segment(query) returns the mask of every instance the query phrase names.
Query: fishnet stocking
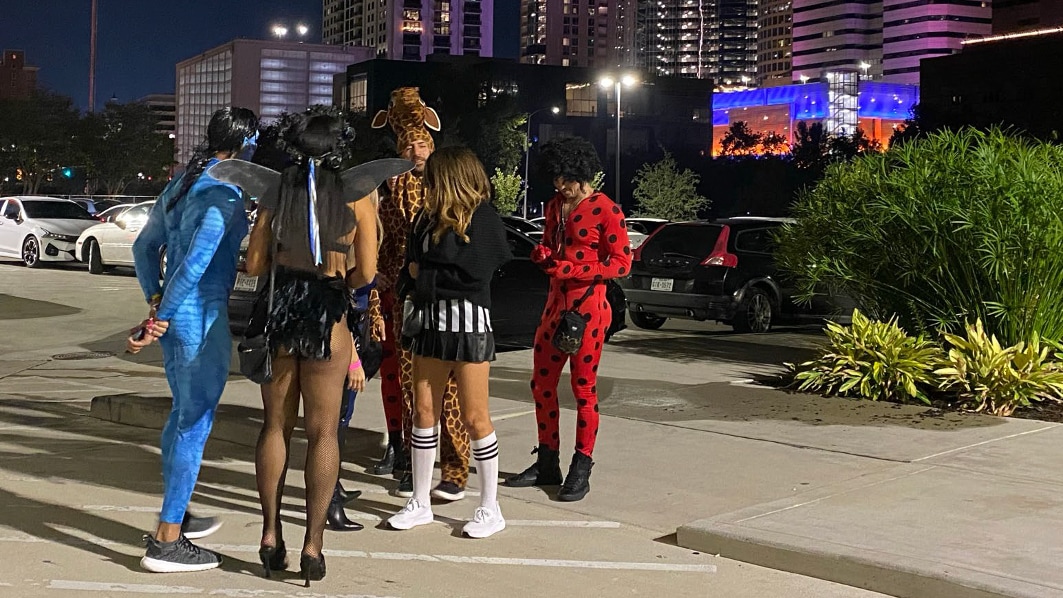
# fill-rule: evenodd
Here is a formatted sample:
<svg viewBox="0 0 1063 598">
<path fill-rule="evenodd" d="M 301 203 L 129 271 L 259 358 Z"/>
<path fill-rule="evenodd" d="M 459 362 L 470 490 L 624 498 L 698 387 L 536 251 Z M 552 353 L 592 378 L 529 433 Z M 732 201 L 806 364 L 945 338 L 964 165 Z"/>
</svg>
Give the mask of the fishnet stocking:
<svg viewBox="0 0 1063 598">
<path fill-rule="evenodd" d="M 328 507 L 338 478 L 340 458 L 337 437 L 342 386 L 345 382 L 353 340 L 344 320 L 334 325 L 331 336 L 332 360 L 306 360 L 281 353 L 273 361 L 273 380 L 262 388 L 265 420 L 256 450 L 256 466 L 258 486 L 263 513 L 262 545 L 275 546 L 281 539 L 279 513 L 290 449 L 290 441 L 297 417 L 300 395 L 303 399 L 304 422 L 308 443 L 304 471 L 307 525 L 302 552 L 315 557 L 321 553 Z"/>
</svg>

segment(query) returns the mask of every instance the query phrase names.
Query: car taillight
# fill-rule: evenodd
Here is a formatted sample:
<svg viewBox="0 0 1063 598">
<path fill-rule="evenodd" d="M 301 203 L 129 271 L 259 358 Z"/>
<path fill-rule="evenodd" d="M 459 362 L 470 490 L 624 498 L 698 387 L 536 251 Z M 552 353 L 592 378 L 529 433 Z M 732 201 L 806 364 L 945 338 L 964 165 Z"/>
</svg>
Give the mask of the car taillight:
<svg viewBox="0 0 1063 598">
<path fill-rule="evenodd" d="M 730 228 L 725 225 L 722 229 L 711 253 L 701 264 L 703 266 L 710 266 L 737 267 L 738 263 L 738 256 L 727 251 Z"/>
</svg>

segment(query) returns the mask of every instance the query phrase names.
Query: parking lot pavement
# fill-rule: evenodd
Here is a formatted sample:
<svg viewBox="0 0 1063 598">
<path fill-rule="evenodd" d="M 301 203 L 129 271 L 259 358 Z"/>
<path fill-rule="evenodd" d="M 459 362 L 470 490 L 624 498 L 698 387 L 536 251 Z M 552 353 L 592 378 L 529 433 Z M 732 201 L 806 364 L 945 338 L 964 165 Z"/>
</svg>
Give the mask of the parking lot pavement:
<svg viewBox="0 0 1063 598">
<path fill-rule="evenodd" d="M 245 437 L 248 426 L 234 428 L 232 441 L 211 439 L 194 505 L 199 513 L 223 516 L 225 527 L 204 542 L 227 556 L 222 571 L 154 577 L 138 570 L 142 533 L 154 525 L 160 489 L 156 430 L 121 425 L 89 416 L 92 397 L 134 395 L 165 402 L 166 385 L 155 346 L 134 357 L 119 352 L 126 329 L 142 318 L 143 302 L 131 273 L 92 277 L 76 266 L 35 271 L 0 263 L 0 541 L 0 597 L 65 597 L 176 594 L 232 596 L 370 597 L 379 596 L 680 596 L 868 598 L 879 594 L 679 548 L 673 530 L 697 514 L 724 512 L 735 507 L 725 493 L 712 491 L 724 477 L 766 499 L 789 495 L 808 479 L 851 475 L 829 472 L 841 458 L 829 455 L 790 479 L 770 480 L 732 470 L 726 456 L 759 451 L 755 444 L 737 437 L 715 447 L 716 457 L 702 464 L 684 457 L 669 463 L 668 441 L 695 447 L 705 432 L 670 429 L 630 415 L 655 406 L 652 385 L 641 399 L 625 389 L 645 371 L 655 371 L 652 381 L 679 369 L 693 382 L 731 381 L 774 368 L 766 363 L 721 360 L 710 368 L 692 367 L 697 342 L 730 343 L 734 353 L 772 346 L 770 339 L 717 338 L 710 325 L 702 331 L 623 332 L 603 365 L 605 427 L 593 493 L 582 503 L 557 503 L 542 491 L 501 489 L 501 502 L 510 527 L 484 542 L 462 539 L 457 531 L 476 503 L 475 478 L 465 501 L 437 506 L 437 524 L 403 534 L 380 529 L 380 522 L 404 502 L 388 494 L 396 482 L 364 473 L 378 453 L 383 422 L 377 383 L 360 398 L 342 476 L 345 486 L 365 492 L 348 513 L 368 528 L 352 535 L 327 532 L 328 578 L 306 591 L 292 573 L 275 580 L 261 579 L 256 553 L 260 519 L 254 487 L 253 440 Z M 502 471 L 522 469 L 535 436 L 527 396 L 528 352 L 501 354 L 492 382 L 493 410 L 504 446 Z M 284 513 L 291 559 L 296 559 L 302 522 L 301 440 L 296 439 Z M 234 375 L 222 404 L 255 425 L 257 387 Z M 640 353 L 635 345 L 620 342 L 644 336 L 689 344 L 674 360 Z M 800 332 L 778 338 L 800 345 L 806 340 Z M 801 451 L 794 448 L 789 459 L 808 465 Z M 571 413 L 566 411 L 565 435 L 572 435 Z M 655 472 L 632 478 L 632 468 Z M 660 391 L 656 401 L 675 401 Z M 638 445 L 653 448 L 640 455 Z"/>
</svg>

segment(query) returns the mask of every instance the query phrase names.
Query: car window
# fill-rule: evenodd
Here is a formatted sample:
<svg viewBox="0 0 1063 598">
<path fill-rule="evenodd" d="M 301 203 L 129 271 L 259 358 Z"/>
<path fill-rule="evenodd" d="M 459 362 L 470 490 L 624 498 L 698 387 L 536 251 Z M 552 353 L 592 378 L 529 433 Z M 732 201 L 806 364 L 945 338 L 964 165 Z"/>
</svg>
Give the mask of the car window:
<svg viewBox="0 0 1063 598">
<path fill-rule="evenodd" d="M 112 222 L 127 209 L 129 209 L 129 205 L 119 205 L 107 209 L 97 215 L 103 222 Z"/>
<path fill-rule="evenodd" d="M 75 203 L 67 201 L 56 201 L 28 200 L 23 202 L 24 209 L 28 218 L 88 220 L 94 220 L 94 218 L 83 208 Z"/>
<path fill-rule="evenodd" d="M 669 225 L 662 228 L 641 247 L 641 252 L 643 259 L 676 256 L 698 259 L 708 256 L 711 252 L 722 229 L 722 225 Z"/>
<path fill-rule="evenodd" d="M 507 240 L 511 250 L 515 258 L 520 258 L 529 259 L 532 251 L 534 247 L 534 243 L 526 237 L 514 231 L 507 228 L 506 230 Z"/>
<path fill-rule="evenodd" d="M 19 213 L 18 204 L 13 200 L 8 200 L 5 205 L 4 212 L 4 217 L 11 218 L 17 218 Z"/>
<path fill-rule="evenodd" d="M 139 205 L 129 209 L 121 214 L 121 218 L 127 222 L 135 220 L 146 220 L 151 206 Z"/>
<path fill-rule="evenodd" d="M 735 247 L 736 251 L 741 251 L 767 254 L 774 252 L 774 229 L 755 229 L 743 231 L 739 233 L 735 241 Z"/>
</svg>

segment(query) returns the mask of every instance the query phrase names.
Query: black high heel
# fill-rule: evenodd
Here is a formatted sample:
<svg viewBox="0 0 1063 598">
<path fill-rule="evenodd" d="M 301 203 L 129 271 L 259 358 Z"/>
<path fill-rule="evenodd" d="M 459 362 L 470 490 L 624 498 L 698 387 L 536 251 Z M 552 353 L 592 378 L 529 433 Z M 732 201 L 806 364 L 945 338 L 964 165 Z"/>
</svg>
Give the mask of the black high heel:
<svg viewBox="0 0 1063 598">
<path fill-rule="evenodd" d="M 310 580 L 317 581 L 322 580 L 326 573 L 325 560 L 323 555 L 311 556 L 304 553 L 300 555 L 300 576 L 304 579 L 304 588 L 310 588 Z"/>
<path fill-rule="evenodd" d="M 276 546 L 261 546 L 259 552 L 260 559 L 264 569 L 264 578 L 271 578 L 271 571 L 279 571 L 287 569 L 288 565 L 286 549 L 283 540 Z"/>
</svg>

